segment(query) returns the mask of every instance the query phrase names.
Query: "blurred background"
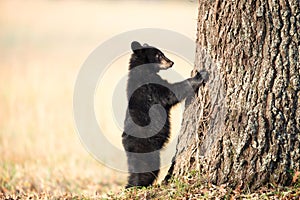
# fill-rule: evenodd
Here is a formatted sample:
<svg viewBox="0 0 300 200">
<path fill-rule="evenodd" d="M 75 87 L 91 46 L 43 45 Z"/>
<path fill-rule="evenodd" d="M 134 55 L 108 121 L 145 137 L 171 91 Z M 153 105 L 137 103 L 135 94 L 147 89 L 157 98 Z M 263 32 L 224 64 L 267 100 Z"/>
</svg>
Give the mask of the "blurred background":
<svg viewBox="0 0 300 200">
<path fill-rule="evenodd" d="M 104 193 L 110 191 L 118 191 L 125 185 L 127 174 L 109 168 L 99 163 L 85 150 L 78 137 L 73 118 L 72 97 L 76 77 L 82 64 L 91 52 L 99 45 L 113 36 L 123 32 L 141 28 L 156 28 L 169 29 L 185 35 L 193 40 L 196 40 L 197 6 L 196 1 L 116 1 L 93 1 L 33 0 L 0 0 L 0 7 L 0 173 L 0 191 L 9 193 L 24 192 L 77 193 L 91 195 Z M 109 104 L 113 95 L 111 92 L 117 83 L 118 78 L 127 72 L 129 54 L 112 63 L 112 72 L 103 80 L 102 85 L 95 95 L 96 103 L 99 98 L 107 97 L 105 101 Z M 111 132 L 118 133 L 107 136 L 116 146 L 120 145 L 121 128 L 113 124 L 112 114 L 100 105 L 96 105 L 96 114 L 103 127 Z M 175 60 L 175 64 L 184 78 L 189 76 L 192 65 L 173 55 L 169 58 Z M 114 84 L 109 77 L 117 73 Z M 181 68 L 185 63 L 188 67 Z"/>
</svg>

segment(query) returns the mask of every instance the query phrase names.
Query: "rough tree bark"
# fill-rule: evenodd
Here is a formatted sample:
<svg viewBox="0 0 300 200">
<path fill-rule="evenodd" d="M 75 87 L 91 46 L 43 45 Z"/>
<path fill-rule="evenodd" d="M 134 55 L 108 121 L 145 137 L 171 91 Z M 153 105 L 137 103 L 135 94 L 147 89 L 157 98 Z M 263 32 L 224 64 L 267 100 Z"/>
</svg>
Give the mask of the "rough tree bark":
<svg viewBox="0 0 300 200">
<path fill-rule="evenodd" d="M 226 0 L 222 1 L 200 0 L 199 8 L 196 57 L 195 64 L 195 71 L 205 67 L 210 72 L 210 79 L 204 88 L 200 89 L 198 96 L 185 110 L 181 133 L 178 141 L 175 164 L 170 172 L 174 177 L 181 177 L 187 174 L 192 170 L 200 171 L 201 178 L 216 185 L 227 184 L 231 187 L 252 190 L 269 183 L 283 185 L 290 185 L 292 178 L 292 171 L 300 171 L 300 66 L 299 62 L 300 40 L 300 0 L 242 0 L 236 1 Z"/>
</svg>

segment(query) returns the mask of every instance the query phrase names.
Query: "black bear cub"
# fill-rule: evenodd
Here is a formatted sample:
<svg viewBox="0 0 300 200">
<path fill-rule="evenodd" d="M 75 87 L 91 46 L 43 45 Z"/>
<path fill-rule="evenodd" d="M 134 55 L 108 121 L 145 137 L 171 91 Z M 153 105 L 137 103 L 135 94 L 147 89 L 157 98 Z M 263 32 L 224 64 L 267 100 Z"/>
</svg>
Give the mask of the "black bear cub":
<svg viewBox="0 0 300 200">
<path fill-rule="evenodd" d="M 204 84 L 208 77 L 208 73 L 204 70 L 197 73 L 194 77 L 178 83 L 171 84 L 161 78 L 158 74 L 159 70 L 164 70 L 172 67 L 174 63 L 170 60 L 157 48 L 144 44 L 143 46 L 139 43 L 135 41 L 131 44 L 132 53 L 130 61 L 127 88 L 128 107 L 124 124 L 124 131 L 122 135 L 122 142 L 126 152 L 128 165 L 130 174 L 128 180 L 127 188 L 135 186 L 150 186 L 158 176 L 160 165 L 160 151 L 168 140 L 170 135 L 170 116 L 169 118 L 170 108 L 188 96 L 192 95 L 197 91 L 201 84 Z"/>
</svg>

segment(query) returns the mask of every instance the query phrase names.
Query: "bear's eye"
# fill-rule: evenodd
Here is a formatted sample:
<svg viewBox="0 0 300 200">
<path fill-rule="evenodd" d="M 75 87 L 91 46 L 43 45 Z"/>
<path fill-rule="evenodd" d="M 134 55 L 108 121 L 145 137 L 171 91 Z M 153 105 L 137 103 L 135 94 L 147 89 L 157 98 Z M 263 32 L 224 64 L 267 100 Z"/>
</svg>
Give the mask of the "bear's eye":
<svg viewBox="0 0 300 200">
<path fill-rule="evenodd" d="M 157 54 L 156 57 L 157 59 L 161 59 L 161 55 L 159 54 Z"/>
</svg>

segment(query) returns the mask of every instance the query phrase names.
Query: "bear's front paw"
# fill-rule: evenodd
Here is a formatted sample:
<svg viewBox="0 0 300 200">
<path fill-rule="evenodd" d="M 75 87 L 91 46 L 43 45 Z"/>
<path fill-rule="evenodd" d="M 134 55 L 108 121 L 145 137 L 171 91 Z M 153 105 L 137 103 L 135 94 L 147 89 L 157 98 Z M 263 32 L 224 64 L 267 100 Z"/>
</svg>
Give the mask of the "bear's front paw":
<svg viewBox="0 0 300 200">
<path fill-rule="evenodd" d="M 200 70 L 202 71 L 197 72 L 197 74 L 193 77 L 199 81 L 203 82 L 201 83 L 206 83 L 208 80 L 209 76 L 208 72 L 204 69 Z"/>
</svg>

